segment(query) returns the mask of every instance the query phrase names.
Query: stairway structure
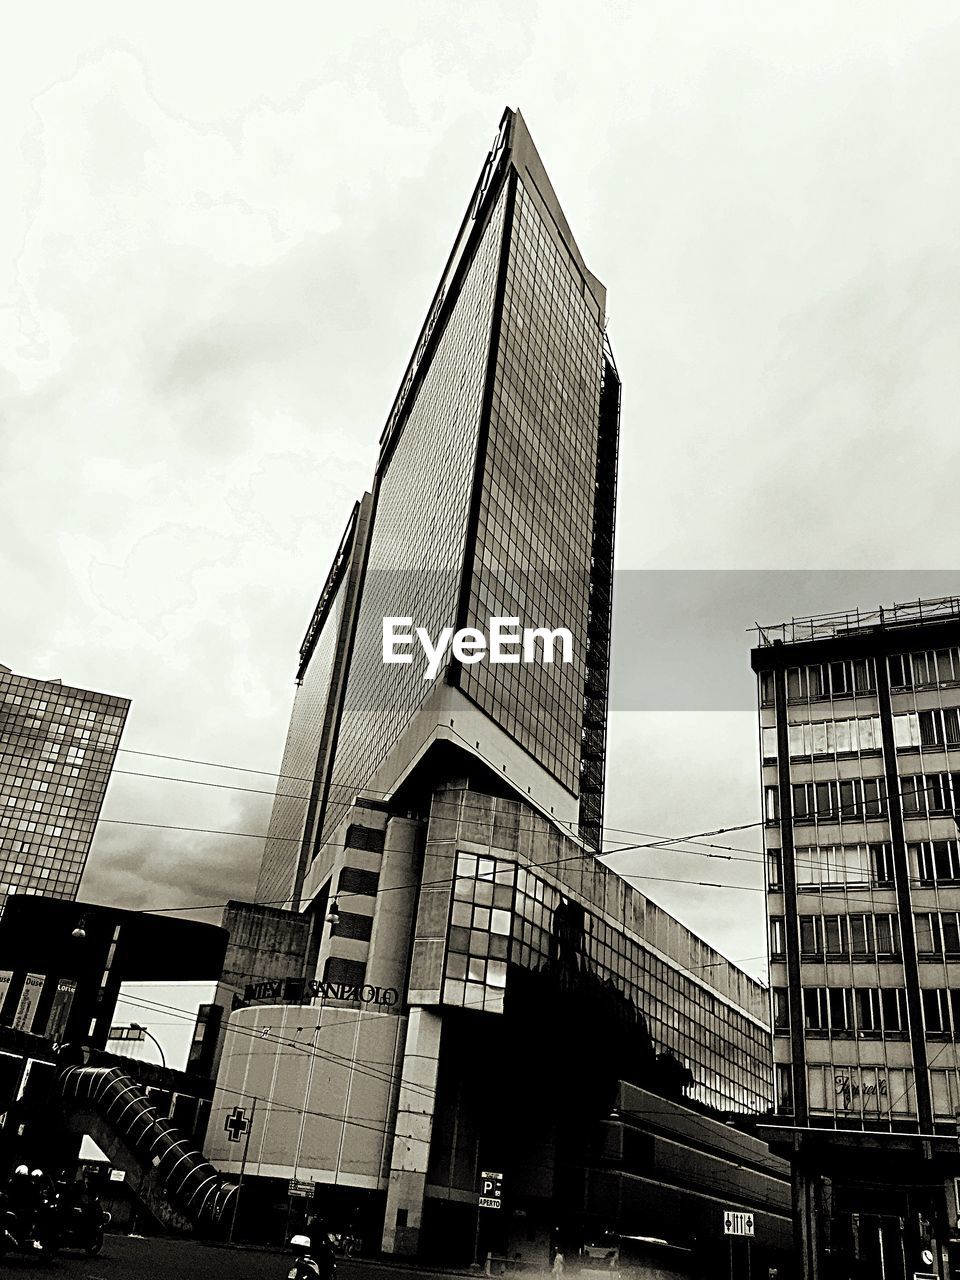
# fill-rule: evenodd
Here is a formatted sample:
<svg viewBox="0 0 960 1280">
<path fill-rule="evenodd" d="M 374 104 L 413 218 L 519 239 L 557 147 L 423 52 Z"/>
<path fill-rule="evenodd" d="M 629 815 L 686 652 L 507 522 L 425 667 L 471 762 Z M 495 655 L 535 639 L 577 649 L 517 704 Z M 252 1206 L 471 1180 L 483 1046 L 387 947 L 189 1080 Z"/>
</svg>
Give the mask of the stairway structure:
<svg viewBox="0 0 960 1280">
<path fill-rule="evenodd" d="M 117 1167 L 124 1170 L 136 1195 L 160 1225 L 177 1233 L 217 1234 L 229 1221 L 237 1191 L 169 1121 L 158 1115 L 141 1086 L 117 1067 L 71 1066 L 60 1072 L 59 1085 L 68 1127 L 74 1134 L 88 1134 Z"/>
</svg>

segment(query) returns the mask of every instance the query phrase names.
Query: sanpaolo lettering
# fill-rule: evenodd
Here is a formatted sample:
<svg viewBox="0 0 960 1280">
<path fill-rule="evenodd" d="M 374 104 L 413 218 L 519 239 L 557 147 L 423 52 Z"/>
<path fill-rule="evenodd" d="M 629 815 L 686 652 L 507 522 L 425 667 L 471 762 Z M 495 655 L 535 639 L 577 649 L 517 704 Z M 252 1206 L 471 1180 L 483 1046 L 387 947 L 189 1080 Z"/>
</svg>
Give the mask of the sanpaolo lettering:
<svg viewBox="0 0 960 1280">
<path fill-rule="evenodd" d="M 388 1008 L 396 1006 L 400 999 L 400 993 L 396 988 L 367 984 L 353 984 L 313 980 L 303 981 L 299 976 L 246 984 L 244 997 L 247 1002 L 270 1001 L 276 1003 L 301 1003 L 307 999 L 340 1000 Z"/>
</svg>

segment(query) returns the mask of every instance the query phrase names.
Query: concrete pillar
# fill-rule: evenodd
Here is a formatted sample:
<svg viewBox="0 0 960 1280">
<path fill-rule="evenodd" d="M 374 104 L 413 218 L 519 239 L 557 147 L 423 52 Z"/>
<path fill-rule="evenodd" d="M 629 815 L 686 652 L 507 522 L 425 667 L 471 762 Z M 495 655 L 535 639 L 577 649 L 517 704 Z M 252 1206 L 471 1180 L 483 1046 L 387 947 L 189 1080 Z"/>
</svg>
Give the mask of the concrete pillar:
<svg viewBox="0 0 960 1280">
<path fill-rule="evenodd" d="M 802 1280 L 821 1280 L 820 1256 L 819 1199 L 818 1191 L 819 1178 L 796 1162 L 792 1170 L 793 1200 L 795 1240 L 800 1260 Z"/>
<path fill-rule="evenodd" d="M 383 1253 L 415 1256 L 419 1248 L 425 1189 L 434 1115 L 442 1019 L 439 1013 L 422 1007 L 410 1010 L 402 1067 L 399 1099 L 387 1195 L 382 1244 Z"/>
<path fill-rule="evenodd" d="M 411 819 L 392 817 L 387 824 L 380 865 L 378 894 L 367 960 L 366 983 L 385 988 L 394 988 L 402 992 L 405 987 L 410 944 L 413 934 L 419 881 L 417 852 L 420 823 Z"/>
</svg>

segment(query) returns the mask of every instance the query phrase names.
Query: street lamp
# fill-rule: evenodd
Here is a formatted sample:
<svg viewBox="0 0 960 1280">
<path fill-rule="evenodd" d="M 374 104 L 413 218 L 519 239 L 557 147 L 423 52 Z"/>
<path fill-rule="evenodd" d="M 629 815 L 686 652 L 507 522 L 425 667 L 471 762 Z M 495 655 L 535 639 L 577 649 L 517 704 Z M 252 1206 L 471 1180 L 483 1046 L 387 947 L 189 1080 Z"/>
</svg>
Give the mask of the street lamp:
<svg viewBox="0 0 960 1280">
<path fill-rule="evenodd" d="M 150 1039 L 156 1046 L 160 1054 L 162 1067 L 166 1071 L 167 1065 L 164 1051 L 162 1046 L 155 1036 L 151 1033 L 147 1027 L 140 1024 L 132 1023 L 130 1025 L 131 1030 L 139 1032 Z"/>
</svg>

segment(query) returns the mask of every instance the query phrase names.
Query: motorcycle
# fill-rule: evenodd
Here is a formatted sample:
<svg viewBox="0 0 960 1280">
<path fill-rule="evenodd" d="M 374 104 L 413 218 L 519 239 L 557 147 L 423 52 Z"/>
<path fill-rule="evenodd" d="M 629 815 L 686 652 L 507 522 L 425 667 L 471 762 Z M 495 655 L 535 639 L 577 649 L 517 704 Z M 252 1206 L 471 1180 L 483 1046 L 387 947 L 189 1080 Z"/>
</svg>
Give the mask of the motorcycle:
<svg viewBox="0 0 960 1280">
<path fill-rule="evenodd" d="M 32 1207 L 16 1204 L 9 1195 L 3 1193 L 0 1197 L 0 1255 L 12 1252 L 21 1252 L 37 1258 L 54 1255 L 57 1251 L 58 1241 L 55 1206 L 47 1197 L 43 1197 Z"/>
<path fill-rule="evenodd" d="M 99 1255 L 104 1245 L 104 1231 L 112 1219 L 112 1214 L 103 1210 L 97 1198 L 87 1202 L 70 1201 L 67 1197 L 60 1195 L 57 1202 L 57 1225 L 60 1248 L 81 1250 L 91 1257 Z"/>
<path fill-rule="evenodd" d="M 294 1255 L 294 1264 L 288 1272 L 287 1280 L 336 1280 L 336 1265 L 329 1243 L 322 1240 L 316 1250 L 312 1246 L 310 1238 L 304 1235 L 294 1235 L 289 1244 Z"/>
</svg>

